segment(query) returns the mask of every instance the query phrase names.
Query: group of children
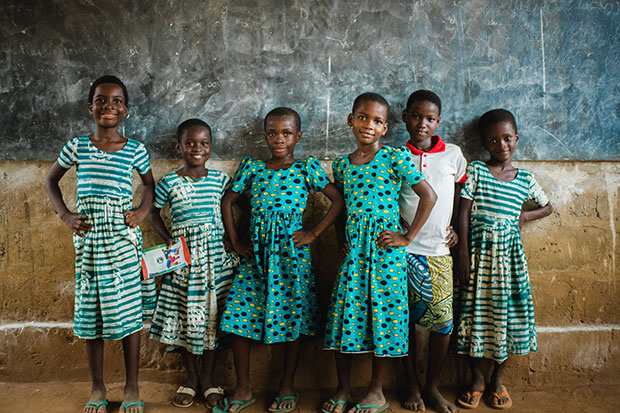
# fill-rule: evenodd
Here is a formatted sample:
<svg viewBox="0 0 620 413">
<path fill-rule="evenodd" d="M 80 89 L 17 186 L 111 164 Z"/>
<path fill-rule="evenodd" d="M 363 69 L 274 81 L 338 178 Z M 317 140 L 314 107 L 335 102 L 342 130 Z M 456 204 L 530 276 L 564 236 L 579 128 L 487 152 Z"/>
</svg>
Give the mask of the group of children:
<svg viewBox="0 0 620 413">
<path fill-rule="evenodd" d="M 205 167 L 213 143 L 210 126 L 199 119 L 186 120 L 177 129 L 177 147 L 185 166 L 164 176 L 155 187 L 145 145 L 117 133 L 130 103 L 125 85 L 115 76 L 105 76 L 93 82 L 87 103 L 95 124 L 95 132 L 69 140 L 46 177 L 46 188 L 59 217 L 74 232 L 76 278 L 74 333 L 85 340 L 92 383 L 91 397 L 84 407 L 84 413 L 107 412 L 106 389 L 103 378 L 103 340 L 122 340 L 127 377 L 120 412 L 141 413 L 145 409 L 138 390 L 140 335 L 144 320 L 152 317 L 150 336 L 182 355 L 188 379 L 171 398 L 176 407 L 190 407 L 199 393 L 215 413 L 238 412 L 256 402 L 250 386 L 250 342 L 284 343 L 284 366 L 277 395 L 267 409 L 272 413 L 296 410 L 299 394 L 293 390 L 302 337 L 317 334 L 318 303 L 309 245 L 333 223 L 344 258 L 334 283 L 325 331 L 324 348 L 334 350 L 338 389 L 321 407 L 323 413 L 378 413 L 389 407 L 382 390 L 391 357 L 404 357 L 408 390 L 404 408 L 422 412 L 426 403 L 443 413 L 457 410 L 439 391 L 439 377 L 453 328 L 453 303 L 457 310 L 455 352 L 469 357 L 473 380 L 456 402 L 463 408 L 475 408 L 486 391 L 491 408 L 506 409 L 513 403 L 501 380 L 507 355 L 522 355 L 537 349 L 530 283 L 520 233 L 521 223 L 551 214 L 551 205 L 531 173 L 510 164 L 519 137 L 514 116 L 504 109 L 493 110 L 480 117 L 480 137 L 491 159 L 468 165 L 459 148 L 434 134 L 441 120 L 441 101 L 435 93 L 423 90 L 412 93 L 401 116 L 410 137 L 405 148 L 391 148 L 380 141 L 388 129 L 389 104 L 382 96 L 368 92 L 357 97 L 347 120 L 358 148 L 333 162 L 333 184 L 316 158 L 296 159 L 293 151 L 302 138 L 300 115 L 284 106 L 270 111 L 264 119 L 265 141 L 272 155 L 269 160 L 243 158 L 232 180 L 225 173 Z M 170 245 L 183 235 L 191 252 L 191 265 L 164 275 L 158 295 L 153 279 L 141 280 L 142 237 L 138 225 L 147 215 L 157 233 Z M 214 379 L 215 351 L 222 333 L 231 335 L 237 385 L 227 398 Z M 353 354 L 373 354 L 372 378 L 365 394 L 354 403 L 350 380 Z M 428 374 L 422 389 L 416 375 L 414 337 L 416 323 L 429 331 Z M 311 191 L 323 192 L 332 203 L 325 215 L 311 228 L 304 227 L 302 216 Z M 77 170 L 77 213 L 67 209 L 58 183 L 73 164 Z M 141 204 L 133 208 L 132 175 L 136 168 L 142 181 Z M 481 359 L 492 359 L 496 366 L 487 385 L 481 367 Z M 457 281 L 454 299 L 450 248 L 454 247 Z M 159 213 L 168 204 L 172 226 L 168 230 Z M 534 200 L 540 207 L 522 212 L 525 200 Z M 236 225 L 233 204 L 241 206 L 241 216 Z"/>
</svg>

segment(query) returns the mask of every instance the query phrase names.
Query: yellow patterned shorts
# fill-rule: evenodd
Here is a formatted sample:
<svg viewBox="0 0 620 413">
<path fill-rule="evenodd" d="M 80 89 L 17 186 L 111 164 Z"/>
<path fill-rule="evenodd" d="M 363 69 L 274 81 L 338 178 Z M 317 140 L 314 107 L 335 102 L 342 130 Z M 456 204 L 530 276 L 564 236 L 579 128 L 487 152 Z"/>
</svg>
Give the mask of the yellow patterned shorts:
<svg viewBox="0 0 620 413">
<path fill-rule="evenodd" d="M 426 256 L 407 253 L 407 266 L 409 301 L 411 320 L 425 329 L 443 334 L 450 334 L 453 326 L 453 276 L 452 271 L 453 261 L 451 255 L 437 256 Z"/>
</svg>

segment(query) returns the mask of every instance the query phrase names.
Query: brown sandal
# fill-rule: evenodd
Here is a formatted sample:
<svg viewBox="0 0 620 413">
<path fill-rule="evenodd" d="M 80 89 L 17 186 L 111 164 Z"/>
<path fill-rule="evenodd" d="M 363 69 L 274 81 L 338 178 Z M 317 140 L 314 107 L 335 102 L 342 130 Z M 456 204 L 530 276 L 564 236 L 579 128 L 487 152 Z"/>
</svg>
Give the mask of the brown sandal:
<svg viewBox="0 0 620 413">
<path fill-rule="evenodd" d="M 467 391 L 462 394 L 457 400 L 457 404 L 466 409 L 473 409 L 477 408 L 479 404 L 483 394 L 484 390 L 479 391 L 472 391 L 474 392 Z M 461 400 L 464 398 L 466 401 Z"/>
</svg>

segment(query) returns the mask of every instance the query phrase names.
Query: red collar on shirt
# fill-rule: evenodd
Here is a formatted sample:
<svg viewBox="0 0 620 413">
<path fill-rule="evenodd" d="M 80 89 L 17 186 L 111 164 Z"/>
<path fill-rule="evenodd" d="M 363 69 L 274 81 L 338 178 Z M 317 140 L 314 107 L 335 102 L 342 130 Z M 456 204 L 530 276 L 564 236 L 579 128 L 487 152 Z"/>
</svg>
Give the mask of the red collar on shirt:
<svg viewBox="0 0 620 413">
<path fill-rule="evenodd" d="M 436 142 L 434 146 L 428 151 L 425 153 L 433 153 L 444 152 L 446 148 L 446 146 L 439 135 L 433 135 L 432 139 L 433 138 L 436 138 Z M 415 155 L 421 155 L 426 152 L 420 150 L 415 147 L 408 141 L 407 141 L 406 145 L 411 152 Z"/>
</svg>

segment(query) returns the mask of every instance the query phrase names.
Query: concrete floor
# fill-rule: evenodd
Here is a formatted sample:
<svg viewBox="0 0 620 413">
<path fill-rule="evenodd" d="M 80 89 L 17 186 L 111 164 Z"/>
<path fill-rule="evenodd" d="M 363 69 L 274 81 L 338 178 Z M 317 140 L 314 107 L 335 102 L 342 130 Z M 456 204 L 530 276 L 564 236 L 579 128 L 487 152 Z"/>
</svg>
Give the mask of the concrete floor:
<svg viewBox="0 0 620 413">
<path fill-rule="evenodd" d="M 562 387 L 552 388 L 545 391 L 515 388 L 510 389 L 513 400 L 512 412 L 620 412 L 620 385 L 602 386 Z M 34 413 L 38 412 L 53 413 L 81 412 L 91 384 L 84 382 L 51 382 L 49 383 L 0 383 L 0 412 Z M 145 413 L 177 412 L 205 412 L 204 403 L 195 403 L 191 408 L 179 409 L 172 406 L 169 400 L 177 386 L 163 383 L 141 382 L 142 395 L 145 401 Z M 298 412 L 320 412 L 320 403 L 330 395 L 327 391 L 310 390 L 301 392 Z M 118 412 L 122 395 L 122 383 L 108 384 L 109 413 Z M 273 396 L 272 392 L 263 391 L 255 393 L 259 401 L 253 406 L 243 411 L 250 413 L 264 412 L 267 404 Z M 407 412 L 401 408 L 395 393 L 388 393 L 392 413 Z M 482 400 L 477 412 L 497 412 L 487 407 Z M 447 397 L 456 398 L 456 389 L 447 389 L 445 393 Z"/>
</svg>

